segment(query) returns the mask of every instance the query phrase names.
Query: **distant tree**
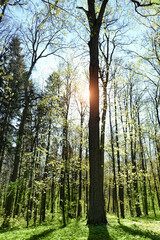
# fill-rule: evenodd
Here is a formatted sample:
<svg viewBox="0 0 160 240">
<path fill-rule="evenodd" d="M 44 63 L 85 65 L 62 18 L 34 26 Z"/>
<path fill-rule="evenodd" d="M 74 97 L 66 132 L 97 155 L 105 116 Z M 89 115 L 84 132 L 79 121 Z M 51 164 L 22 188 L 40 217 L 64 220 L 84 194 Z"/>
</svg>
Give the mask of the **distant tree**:
<svg viewBox="0 0 160 240">
<path fill-rule="evenodd" d="M 83 89 L 78 90 L 77 88 L 75 99 L 76 99 L 76 103 L 77 107 L 80 117 L 80 143 L 79 150 L 78 167 L 79 178 L 78 197 L 78 211 L 77 216 L 80 217 L 82 216 L 82 161 L 83 155 L 82 157 L 83 147 L 83 129 L 84 119 L 86 114 L 87 108 L 87 98 L 86 100 L 83 91 L 82 93 Z"/>
<path fill-rule="evenodd" d="M 1 131 L 0 138 L 0 173 L 3 161 L 4 156 L 5 148 L 11 144 L 7 139 L 10 139 L 9 135 L 12 136 L 12 142 L 13 140 L 13 136 L 15 136 L 15 132 L 14 128 L 13 121 L 18 121 L 18 118 L 20 114 L 20 111 L 24 102 L 24 97 L 23 93 L 24 89 L 23 83 L 24 85 L 24 74 L 25 72 L 24 57 L 21 53 L 22 50 L 20 46 L 20 41 L 18 37 L 14 37 L 10 43 L 8 53 L 9 57 L 7 57 L 3 67 L 4 74 L 1 75 L 1 108 L 0 119 L 2 128 L 0 130 Z"/>
<path fill-rule="evenodd" d="M 53 137 L 52 131 L 53 131 L 52 127 L 54 120 L 58 115 L 57 113 L 59 110 L 59 103 L 60 99 L 59 98 L 61 83 L 60 77 L 58 73 L 55 72 L 51 75 L 50 75 L 46 82 L 47 82 L 46 90 L 44 98 L 43 103 L 46 109 L 46 111 L 45 112 L 48 123 L 48 127 L 47 132 L 48 130 L 47 136 L 46 155 L 44 164 L 45 164 L 44 168 L 44 172 L 42 178 L 43 183 L 41 199 L 41 210 L 40 217 L 41 221 L 44 221 L 45 219 L 46 207 L 46 201 L 47 185 L 48 181 L 47 180 L 49 173 L 50 155 L 50 151 L 51 139 L 53 142 L 54 135 Z M 54 189 L 51 190 L 54 191 Z"/>
<path fill-rule="evenodd" d="M 59 43 L 59 34 L 63 28 L 58 25 L 58 31 L 55 27 L 52 32 L 46 32 L 46 26 L 48 19 L 49 21 L 49 16 L 43 16 L 45 19 L 41 19 L 40 15 L 36 13 L 33 17 L 33 21 L 31 27 L 25 32 L 21 31 L 24 40 L 24 44 L 25 44 L 30 57 L 30 62 L 29 69 L 24 74 L 24 106 L 23 108 L 19 126 L 16 146 L 14 162 L 13 166 L 13 170 L 10 177 L 10 183 L 8 189 L 9 194 L 7 194 L 6 200 L 4 221 L 3 225 L 8 224 L 9 219 L 11 215 L 14 198 L 14 190 L 11 191 L 12 183 L 16 183 L 18 171 L 20 160 L 21 152 L 25 125 L 27 117 L 29 106 L 31 102 L 29 91 L 30 91 L 30 78 L 33 70 L 37 62 L 41 58 L 43 58 L 55 53 L 60 49 L 59 45 L 57 46 L 55 42 L 56 36 Z M 47 52 L 48 48 L 52 45 L 52 49 L 51 52 Z M 53 47 L 53 42 L 55 44 Z"/>
<path fill-rule="evenodd" d="M 60 189 L 60 203 L 62 211 L 63 223 L 64 227 L 66 224 L 66 216 L 68 217 L 69 216 L 70 208 L 71 197 L 70 192 L 70 173 L 69 175 L 70 170 L 69 165 L 71 153 L 71 146 L 68 138 L 69 128 L 68 130 L 69 125 L 68 120 L 69 122 L 69 114 L 71 99 L 73 87 L 73 81 L 75 74 L 72 70 L 72 67 L 68 61 L 65 68 L 62 72 L 63 74 L 62 76 L 64 84 L 64 89 L 60 104 L 61 105 L 62 123 L 62 159 L 61 176 L 60 180 L 61 184 Z"/>
</svg>

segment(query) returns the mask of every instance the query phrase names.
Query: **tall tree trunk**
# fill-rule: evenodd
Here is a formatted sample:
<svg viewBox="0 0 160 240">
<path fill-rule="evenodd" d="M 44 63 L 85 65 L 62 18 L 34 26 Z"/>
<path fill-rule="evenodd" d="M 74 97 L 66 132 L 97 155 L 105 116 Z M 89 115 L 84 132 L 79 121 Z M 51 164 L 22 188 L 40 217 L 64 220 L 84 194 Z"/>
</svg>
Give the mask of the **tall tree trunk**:
<svg viewBox="0 0 160 240">
<path fill-rule="evenodd" d="M 116 99 L 117 91 L 116 81 L 114 78 L 114 102 L 115 118 L 115 126 L 116 134 L 115 138 L 116 142 L 117 156 L 118 172 L 119 190 L 120 209 L 122 219 L 123 218 L 125 218 L 124 209 L 124 187 L 122 183 L 121 175 L 122 171 L 121 173 L 120 159 L 119 144 L 118 128 L 117 111 L 117 103 Z"/>
<path fill-rule="evenodd" d="M 154 198 L 151 185 L 151 182 L 148 176 L 149 187 L 150 195 L 152 203 L 152 208 L 155 216 L 156 218 L 156 212 L 155 207 Z"/>
<path fill-rule="evenodd" d="M 17 179 L 18 170 L 21 154 L 21 149 L 23 137 L 24 132 L 24 128 L 27 116 L 29 106 L 28 87 L 29 84 L 28 79 L 29 79 L 27 75 L 27 78 L 25 82 L 25 104 L 22 115 L 18 133 L 18 137 L 16 149 L 14 161 L 13 171 L 10 177 L 10 183 L 7 192 L 7 194 L 5 206 L 5 214 L 4 219 L 3 226 L 7 225 L 9 220 L 11 216 L 13 204 L 15 192 L 15 190 L 13 186 L 13 183 L 15 183 Z"/>
<path fill-rule="evenodd" d="M 82 110 L 82 103 L 81 106 L 81 110 L 80 119 L 81 117 L 80 122 L 80 141 L 79 156 L 79 191 L 78 206 L 78 212 L 77 216 L 79 217 L 82 216 L 82 201 L 81 203 L 82 199 L 82 144 L 83 138 L 82 140 L 83 136 L 83 116 L 84 118 Z"/>
<path fill-rule="evenodd" d="M 137 114 L 138 114 L 137 118 L 138 116 L 138 128 L 139 140 L 140 156 L 141 163 L 142 169 L 142 174 L 143 190 L 143 196 L 144 214 L 147 215 L 148 215 L 148 208 L 147 193 L 147 188 L 146 183 L 147 185 L 146 181 L 147 183 L 146 175 L 146 171 L 144 156 L 144 151 L 142 141 L 142 132 L 140 122 L 139 110 Z"/>
<path fill-rule="evenodd" d="M 125 114 L 126 112 L 125 119 L 125 126 L 124 123 L 122 111 L 122 108 L 120 102 L 119 103 L 120 112 L 121 116 L 121 120 L 123 132 L 124 138 L 124 146 L 125 162 L 125 171 L 126 177 L 127 191 L 129 206 L 130 213 L 132 217 L 134 216 L 133 211 L 132 204 L 131 187 L 130 181 L 130 177 L 128 173 L 128 169 L 129 165 L 128 161 L 127 144 L 127 133 L 128 117 L 128 108 L 127 99 L 124 100 Z"/>
<path fill-rule="evenodd" d="M 111 118 L 111 108 L 110 97 L 109 99 L 109 120 L 110 126 L 111 142 L 112 161 L 113 177 L 113 212 L 117 213 L 118 220 L 119 222 L 119 208 L 118 201 L 117 186 L 116 172 L 115 161 L 114 143 L 113 130 Z"/>
<path fill-rule="evenodd" d="M 142 215 L 141 211 L 139 198 L 138 185 L 137 173 L 136 158 L 136 129 L 137 131 L 135 124 L 135 119 L 133 117 L 133 113 L 134 111 L 132 103 L 132 84 L 131 82 L 130 89 L 130 123 L 128 123 L 129 125 L 130 144 L 131 152 L 131 160 L 132 166 L 133 180 L 134 196 L 135 200 L 135 204 L 136 216 L 139 217 Z M 135 136 L 133 136 L 134 134 L 135 131 Z"/>
<path fill-rule="evenodd" d="M 51 207 L 52 219 L 53 221 L 54 214 L 54 210 L 55 196 L 55 184 L 54 179 L 54 175 L 53 173 L 52 179 L 51 192 Z"/>
<path fill-rule="evenodd" d="M 90 101 L 90 105 L 89 128 L 89 153 L 90 175 L 90 182 L 89 201 L 88 224 L 99 224 L 108 222 L 106 219 L 105 206 L 103 187 L 103 180 L 104 182 L 103 176 L 104 166 L 100 158 L 99 134 L 99 96 L 98 73 L 99 68 L 98 51 L 98 46 L 99 34 L 102 22 L 103 17 L 108 0 L 103 0 L 98 17 L 96 18 L 95 3 L 96 2 L 92 0 L 88 0 L 88 11 L 86 11 L 90 28 L 90 39 L 89 44 L 90 62 L 89 67 Z"/>
<path fill-rule="evenodd" d="M 65 227 L 66 225 L 66 195 L 65 190 L 66 182 L 66 178 L 67 162 L 68 158 L 67 139 L 68 132 L 67 119 L 67 114 L 64 120 L 63 131 L 63 139 L 62 156 L 62 161 L 61 177 L 60 182 L 61 180 L 60 191 L 60 205 L 62 209 L 63 226 Z"/>
<path fill-rule="evenodd" d="M 107 191 L 109 191 L 108 195 L 108 199 L 107 212 L 109 212 L 110 207 L 111 193 L 111 178 L 109 178 L 109 190 Z"/>
<path fill-rule="evenodd" d="M 86 158 L 85 156 L 86 160 L 86 173 L 85 177 L 86 185 L 86 203 L 85 201 L 86 205 L 86 216 L 88 219 L 88 210 L 89 196 L 89 191 L 88 176 L 88 150 L 86 147 Z"/>
<path fill-rule="evenodd" d="M 105 57 L 104 55 L 105 60 L 106 68 L 105 80 L 100 68 L 99 70 L 100 76 L 102 82 L 103 96 L 102 116 L 101 124 L 100 141 L 100 158 L 102 166 L 104 166 L 104 153 L 105 135 L 106 121 L 107 103 L 107 87 L 109 79 L 109 69 L 111 61 L 109 64 L 109 37 L 107 37 L 107 52 Z M 103 176 L 103 180 L 104 178 L 104 171 L 102 172 Z"/>
<path fill-rule="evenodd" d="M 46 197 L 47 187 L 46 183 L 48 174 L 48 170 L 49 156 L 50 145 L 51 131 L 51 127 L 52 121 L 51 114 L 49 114 L 49 123 L 48 134 L 48 138 L 46 152 L 47 152 L 46 155 L 45 165 L 43 177 L 42 179 L 43 181 L 42 193 L 41 200 L 41 220 L 42 222 L 45 221 L 46 204 Z"/>
</svg>

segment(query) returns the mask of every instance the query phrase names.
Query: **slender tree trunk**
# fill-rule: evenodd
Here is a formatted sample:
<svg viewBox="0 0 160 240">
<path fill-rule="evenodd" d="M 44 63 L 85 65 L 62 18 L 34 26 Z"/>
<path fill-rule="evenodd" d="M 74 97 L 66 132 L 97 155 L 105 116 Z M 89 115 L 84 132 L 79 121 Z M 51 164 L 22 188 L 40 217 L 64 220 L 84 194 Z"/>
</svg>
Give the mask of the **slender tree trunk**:
<svg viewBox="0 0 160 240">
<path fill-rule="evenodd" d="M 81 120 L 80 125 L 80 142 L 79 157 L 79 192 L 78 207 L 78 212 L 77 216 L 80 217 L 82 216 L 82 201 L 81 203 L 82 199 L 82 144 L 83 138 L 82 140 L 83 136 L 83 119 L 82 104 L 81 106 L 81 112 L 80 116 L 81 114 L 80 118 L 81 116 L 80 122 Z"/>
<path fill-rule="evenodd" d="M 110 97 L 109 100 L 109 118 L 110 126 L 111 142 L 111 147 L 112 157 L 112 161 L 113 177 L 113 212 L 117 212 L 118 222 L 120 218 L 119 215 L 119 208 L 118 201 L 117 186 L 116 172 L 115 161 L 114 143 L 113 131 L 111 117 L 111 108 Z"/>
<path fill-rule="evenodd" d="M 156 213 L 154 199 L 152 190 L 151 183 L 149 178 L 148 176 L 149 187 L 150 195 L 152 203 L 152 208 L 155 216 L 156 218 Z"/>
<path fill-rule="evenodd" d="M 66 225 L 66 195 L 65 191 L 66 181 L 66 176 L 67 164 L 68 156 L 67 139 L 68 131 L 67 127 L 68 129 L 67 123 L 68 125 L 67 120 L 67 114 L 64 120 L 63 133 L 63 138 L 62 161 L 63 161 L 62 163 L 63 165 L 61 171 L 61 178 L 60 182 L 61 180 L 60 193 L 60 205 L 62 209 L 63 226 L 65 227 Z"/>
<path fill-rule="evenodd" d="M 86 160 L 86 173 L 85 177 L 86 185 L 86 196 L 85 194 L 86 198 L 86 203 L 85 201 L 86 207 L 86 216 L 88 219 L 88 211 L 89 197 L 89 188 L 88 179 L 89 181 L 88 176 L 88 150 L 86 147 L 86 158 L 85 156 Z"/>
<path fill-rule="evenodd" d="M 147 190 L 146 181 L 147 183 L 146 174 L 146 169 L 144 161 L 144 151 L 142 141 L 142 132 L 140 124 L 140 120 L 139 111 L 138 112 L 138 128 L 139 140 L 140 156 L 141 163 L 142 169 L 143 172 L 141 173 L 143 174 L 142 177 L 143 181 L 142 179 L 143 185 L 143 196 L 144 202 L 143 200 L 144 210 L 144 214 L 147 215 L 148 215 L 148 205 Z"/>
<path fill-rule="evenodd" d="M 51 127 L 52 121 L 51 114 L 48 116 L 50 117 L 49 120 L 48 137 L 47 145 L 46 152 L 47 152 L 46 157 L 44 172 L 42 180 L 43 180 L 42 194 L 41 199 L 41 220 L 42 222 L 45 221 L 46 204 L 46 197 L 47 187 L 46 183 L 48 174 L 48 170 L 49 156 L 50 145 L 51 131 Z"/>
<path fill-rule="evenodd" d="M 120 207 L 121 217 L 124 218 L 125 218 L 124 209 L 124 187 L 122 183 L 121 175 L 122 171 L 121 173 L 120 159 L 119 144 L 118 128 L 117 111 L 117 105 L 116 98 L 117 92 L 117 88 L 116 83 L 114 78 L 114 102 L 115 118 L 115 122 L 116 134 L 115 138 L 116 142 L 117 156 L 118 172 L 119 189 L 119 193 Z"/>
<path fill-rule="evenodd" d="M 121 120 L 123 132 L 124 138 L 124 145 L 125 161 L 125 169 L 126 177 L 127 191 L 129 206 L 130 213 L 132 217 L 134 216 L 133 211 L 132 204 L 131 187 L 130 181 L 130 177 L 128 173 L 128 169 L 129 165 L 128 161 L 127 144 L 127 133 L 128 117 L 128 106 L 126 98 L 124 103 L 126 116 L 125 117 L 125 124 L 124 126 L 124 121 L 122 115 L 123 117 L 121 105 L 119 101 L 119 105 L 121 117 Z"/>
<path fill-rule="evenodd" d="M 35 199 L 34 204 L 34 225 L 36 225 L 38 210 L 39 197 L 40 194 L 39 193 L 40 191 L 39 186 L 38 186 L 34 184 L 34 192 L 35 196 L 34 194 Z M 41 155 L 42 153 L 40 152 L 39 156 L 37 151 L 36 157 L 35 164 L 36 173 L 35 176 L 35 181 L 36 181 L 40 182 L 41 180 L 39 173 L 38 174 L 39 168 L 39 164 L 41 160 Z M 38 137 L 36 142 L 38 143 L 36 144 L 38 147 L 39 140 L 38 142 Z"/>
<path fill-rule="evenodd" d="M 141 211 L 139 198 L 138 185 L 137 173 L 136 158 L 136 132 L 135 121 L 133 117 L 133 111 L 134 111 L 132 103 L 132 84 L 131 82 L 130 91 L 130 117 L 129 130 L 130 140 L 131 156 L 132 168 L 133 180 L 133 184 L 134 192 L 135 202 L 136 216 L 139 217 L 142 215 Z M 133 131 L 135 131 L 135 136 L 133 136 Z"/>
<path fill-rule="evenodd" d="M 111 178 L 109 178 L 109 188 L 108 199 L 107 212 L 109 212 L 110 207 L 111 193 Z"/>
<path fill-rule="evenodd" d="M 55 197 L 55 188 L 54 175 L 52 177 L 51 193 L 51 206 L 52 220 L 53 220 L 54 215 L 54 211 Z"/>
<path fill-rule="evenodd" d="M 14 207 L 13 217 L 18 216 L 19 214 L 19 207 L 21 203 L 21 200 L 23 192 L 24 182 L 24 178 L 21 179 L 21 180 L 20 182 L 21 173 L 21 164 L 20 162 L 19 177 L 18 175 L 19 183 L 17 187 L 15 200 Z M 22 156 L 21 158 L 21 163 L 22 161 Z"/>
<path fill-rule="evenodd" d="M 160 198 L 158 189 L 157 185 L 157 181 L 154 170 L 153 164 L 151 158 L 152 157 L 149 157 L 150 165 L 151 163 L 151 168 L 153 176 L 154 181 L 154 185 L 156 192 L 157 199 L 159 208 L 160 210 Z"/>
<path fill-rule="evenodd" d="M 77 184 L 78 172 L 77 167 L 78 166 L 74 165 L 72 167 L 71 176 L 72 174 L 71 189 L 71 194 L 72 208 L 73 212 L 72 213 L 72 217 L 76 217 L 77 213 L 77 194 L 78 196 L 77 192 L 78 194 Z"/>
</svg>

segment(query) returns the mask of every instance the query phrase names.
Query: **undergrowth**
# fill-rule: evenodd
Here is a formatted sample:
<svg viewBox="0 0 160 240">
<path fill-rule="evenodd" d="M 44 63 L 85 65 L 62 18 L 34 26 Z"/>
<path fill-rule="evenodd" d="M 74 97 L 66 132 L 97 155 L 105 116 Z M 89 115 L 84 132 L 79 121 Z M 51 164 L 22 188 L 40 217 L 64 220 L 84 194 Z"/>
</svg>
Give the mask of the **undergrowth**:
<svg viewBox="0 0 160 240">
<path fill-rule="evenodd" d="M 42 224 L 37 224 L 35 227 L 33 224 L 27 228 L 24 219 L 11 219 L 9 228 L 0 228 L 0 240 L 109 240 L 136 240 L 140 239 L 151 240 L 160 240 L 160 216 L 156 218 L 152 217 L 130 218 L 125 219 L 121 219 L 120 224 L 117 221 L 116 217 L 108 214 L 108 224 L 106 225 L 95 226 L 91 225 L 87 226 L 85 219 L 72 219 L 66 227 L 62 227 L 61 219 L 56 219 L 53 221 L 47 221 Z"/>
</svg>

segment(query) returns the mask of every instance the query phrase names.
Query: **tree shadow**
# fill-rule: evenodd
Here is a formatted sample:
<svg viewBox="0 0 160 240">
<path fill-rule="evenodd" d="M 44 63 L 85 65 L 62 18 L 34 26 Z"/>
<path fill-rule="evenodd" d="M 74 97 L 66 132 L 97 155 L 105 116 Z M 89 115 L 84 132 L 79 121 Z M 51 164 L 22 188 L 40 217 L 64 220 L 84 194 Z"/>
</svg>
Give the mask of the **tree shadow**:
<svg viewBox="0 0 160 240">
<path fill-rule="evenodd" d="M 88 225 L 89 231 L 89 233 L 88 240 L 112 240 L 112 239 L 109 235 L 107 228 L 108 227 L 104 224 L 105 225 Z"/>
<path fill-rule="evenodd" d="M 11 231 L 19 230 L 19 229 L 18 225 L 17 227 L 11 227 L 13 228 L 9 227 L 0 227 L 0 234 L 3 233 Z"/>
<path fill-rule="evenodd" d="M 136 229 L 131 228 L 124 225 L 120 224 L 120 229 L 121 227 L 124 231 L 129 233 L 135 236 L 136 235 L 142 236 L 144 237 L 145 235 L 145 238 L 149 238 L 153 240 L 160 240 L 160 235 L 157 234 L 148 230 L 144 230 L 144 231 L 138 228 L 138 226 L 136 226 Z"/>
<path fill-rule="evenodd" d="M 29 238 L 25 239 L 28 240 L 38 240 L 42 238 L 43 237 L 44 237 L 49 234 L 56 230 L 55 228 L 51 228 L 47 230 L 46 230 L 39 234 L 34 235 Z"/>
</svg>

